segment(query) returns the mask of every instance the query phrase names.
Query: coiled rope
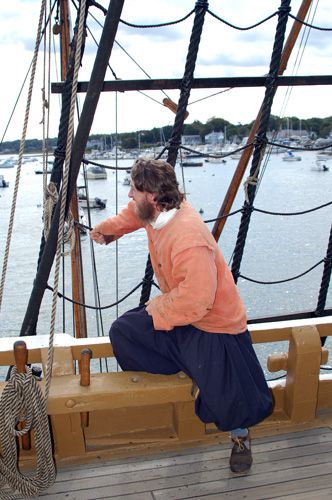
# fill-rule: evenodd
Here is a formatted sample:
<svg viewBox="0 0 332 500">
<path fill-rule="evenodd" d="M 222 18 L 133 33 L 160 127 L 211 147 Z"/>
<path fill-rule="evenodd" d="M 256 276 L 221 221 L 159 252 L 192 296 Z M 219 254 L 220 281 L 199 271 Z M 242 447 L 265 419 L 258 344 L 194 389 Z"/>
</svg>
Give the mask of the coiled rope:
<svg viewBox="0 0 332 500">
<path fill-rule="evenodd" d="M 1 499 L 7 500 L 23 496 L 33 496 L 48 488 L 54 482 L 56 475 L 52 452 L 52 445 L 48 421 L 46 400 L 43 395 L 40 387 L 30 368 L 26 366 L 26 373 L 18 373 L 15 365 L 12 369 L 10 379 L 7 383 L 2 394 L 0 409 L 0 439 L 3 452 L 3 458 L 0 462 L 0 477 Z M 17 469 L 17 438 L 27 433 L 33 426 L 36 452 L 37 467 L 35 476 L 21 474 Z M 25 427 L 21 430 L 16 430 L 17 422 L 25 421 Z M 12 491 L 19 491 L 20 495 L 13 494 Z"/>
</svg>

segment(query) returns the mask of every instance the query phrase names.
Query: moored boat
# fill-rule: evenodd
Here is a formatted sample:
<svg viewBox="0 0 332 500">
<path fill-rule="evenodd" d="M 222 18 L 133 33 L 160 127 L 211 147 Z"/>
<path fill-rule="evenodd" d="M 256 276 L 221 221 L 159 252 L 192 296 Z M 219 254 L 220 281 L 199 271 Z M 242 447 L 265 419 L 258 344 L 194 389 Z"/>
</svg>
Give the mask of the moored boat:
<svg viewBox="0 0 332 500">
<path fill-rule="evenodd" d="M 0 188 L 4 188 L 9 186 L 9 182 L 5 180 L 4 176 L 2 175 L 0 175 Z"/>
<path fill-rule="evenodd" d="M 86 178 L 89 179 L 95 179 L 93 180 L 100 179 L 107 179 L 107 172 L 105 168 L 100 166 L 91 166 L 87 168 L 86 173 Z"/>
<path fill-rule="evenodd" d="M 291 150 L 289 150 L 282 156 L 282 160 L 285 161 L 289 162 L 300 161 L 302 160 L 302 157 L 300 155 L 296 154 Z"/>
</svg>

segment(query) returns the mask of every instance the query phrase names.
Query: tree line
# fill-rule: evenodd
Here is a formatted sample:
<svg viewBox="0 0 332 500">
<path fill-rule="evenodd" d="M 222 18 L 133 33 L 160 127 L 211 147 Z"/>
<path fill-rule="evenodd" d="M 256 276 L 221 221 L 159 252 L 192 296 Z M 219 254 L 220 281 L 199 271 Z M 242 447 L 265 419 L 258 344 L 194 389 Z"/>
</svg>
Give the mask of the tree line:
<svg viewBox="0 0 332 500">
<path fill-rule="evenodd" d="M 98 140 L 102 142 L 104 148 L 111 149 L 118 141 L 118 146 L 125 150 L 134 149 L 140 147 L 144 148 L 166 144 L 171 137 L 173 127 L 167 124 L 167 126 L 132 132 L 121 133 L 116 136 L 113 134 L 94 134 L 89 137 L 89 141 Z M 226 134 L 227 140 L 240 142 L 244 137 L 248 136 L 253 122 L 246 124 L 233 124 L 228 121 L 221 118 L 212 117 L 205 124 L 197 120 L 191 123 L 184 124 L 183 135 L 199 135 L 203 144 L 205 136 L 212 132 L 222 132 Z M 269 123 L 269 130 L 272 131 L 286 130 L 288 128 L 295 132 L 300 130 L 308 132 L 309 136 L 313 139 L 318 138 L 327 138 L 332 130 L 332 117 L 301 119 L 295 116 L 282 118 L 271 115 Z M 0 143 L 0 153 L 17 154 L 19 151 L 20 140 L 8 141 Z M 36 139 L 31 139 L 26 141 L 25 148 L 25 153 L 36 153 L 42 151 L 42 140 Z M 57 144 L 57 138 L 50 138 L 48 141 L 48 147 L 50 151 L 54 150 Z"/>
</svg>

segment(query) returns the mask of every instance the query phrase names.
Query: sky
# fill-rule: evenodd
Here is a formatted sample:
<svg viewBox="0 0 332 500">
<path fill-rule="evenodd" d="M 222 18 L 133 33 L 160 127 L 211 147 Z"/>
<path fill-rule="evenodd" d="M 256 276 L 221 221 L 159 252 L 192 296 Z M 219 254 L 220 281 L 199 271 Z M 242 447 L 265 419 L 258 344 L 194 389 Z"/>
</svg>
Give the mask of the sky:
<svg viewBox="0 0 332 500">
<path fill-rule="evenodd" d="M 110 64 L 118 79 L 165 78 L 182 78 L 194 18 L 192 14 L 186 21 L 169 27 L 141 29 L 132 28 L 120 23 L 110 60 Z M 195 77 L 252 76 L 262 76 L 268 73 L 275 32 L 277 17 L 252 30 L 242 31 L 233 29 L 206 13 L 195 71 Z M 1 3 L 0 24 L 0 58 L 2 65 L 0 84 L 0 137 L 2 138 L 33 57 L 41 0 L 11 0 Z M 146 130 L 173 124 L 175 115 L 161 103 L 165 95 L 162 91 L 145 92 L 148 96 L 136 92 L 114 93 L 109 92 L 101 94 L 90 133 L 107 134 Z M 212 117 L 223 118 L 234 124 L 247 123 L 255 119 L 264 95 L 264 88 L 256 89 L 235 89 L 213 96 L 219 89 L 192 90 L 189 99 L 187 124 L 197 120 L 204 123 Z M 308 29 L 299 38 L 284 75 L 330 74 L 331 70 L 332 52 L 332 32 Z M 331 116 L 331 90 L 327 87 L 320 86 L 309 88 L 295 87 L 291 89 L 282 88 L 277 91 L 272 110 L 273 114 L 281 116 L 296 116 L 301 119 Z M 195 6 L 196 0 L 125 0 L 121 19 L 136 24 L 152 24 L 176 20 L 185 17 Z M 215 14 L 233 24 L 243 27 L 249 26 L 277 11 L 281 1 L 269 0 L 235 0 L 229 1 L 209 0 L 209 9 Z M 43 88 L 47 88 L 48 69 L 44 70 L 44 62 L 49 60 L 48 51 L 43 49 L 39 52 L 26 138 L 43 138 Z M 18 140 L 22 135 L 30 73 L 3 140 Z M 332 28 L 332 11 L 329 0 L 313 0 L 309 18 L 317 26 Z M 86 44 L 78 81 L 89 81 L 96 51 L 96 44 L 89 33 Z M 60 102 L 59 95 L 51 94 L 48 103 L 50 112 L 49 137 L 56 137 L 58 133 Z M 50 82 L 59 81 L 59 56 L 54 56 L 59 46 L 59 37 L 51 35 Z M 87 23 L 97 42 L 102 30 L 90 15 Z M 90 12 L 103 24 L 104 16 L 97 8 L 90 8 Z M 166 95 L 177 102 L 179 97 L 179 90 L 168 90 Z M 293 0 L 291 13 L 296 15 L 302 1 Z M 112 72 L 108 69 L 105 80 L 114 80 Z M 99 0 L 100 4 L 107 8 L 109 4 L 108 0 Z M 79 95 L 80 108 L 84 101 L 84 94 Z M 76 10 L 72 9 L 72 22 L 75 22 Z M 293 21 L 289 18 L 287 34 Z M 51 25 L 55 22 L 53 14 Z"/>
</svg>

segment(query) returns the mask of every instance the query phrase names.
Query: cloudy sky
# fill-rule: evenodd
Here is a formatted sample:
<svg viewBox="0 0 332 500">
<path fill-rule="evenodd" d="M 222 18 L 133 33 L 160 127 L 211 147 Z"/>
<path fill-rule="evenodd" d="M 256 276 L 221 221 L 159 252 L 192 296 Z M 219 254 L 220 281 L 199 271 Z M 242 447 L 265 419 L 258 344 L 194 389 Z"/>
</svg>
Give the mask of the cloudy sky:
<svg viewBox="0 0 332 500">
<path fill-rule="evenodd" d="M 185 21 L 173 26 L 154 29 L 136 29 L 120 24 L 110 62 L 112 68 L 118 78 L 127 79 L 157 78 L 182 78 L 194 15 Z M 275 17 L 257 28 L 247 31 L 236 30 L 220 22 L 207 12 L 195 72 L 196 77 L 249 76 L 262 76 L 268 71 L 277 18 Z M 1 101 L 0 133 L 2 137 L 33 56 L 41 0 L 11 0 L 1 3 L 0 26 L 0 59 L 2 64 L 0 97 Z M 104 93 L 100 99 L 91 133 L 110 133 L 148 129 L 173 124 L 175 114 L 160 104 L 165 96 L 160 90 L 147 93 L 151 98 L 137 92 L 117 93 Z M 212 89 L 191 91 L 188 122 L 199 120 L 203 122 L 214 116 L 224 118 L 233 123 L 247 123 L 255 118 L 264 94 L 264 89 L 234 89 L 200 101 L 194 102 L 217 92 Z M 299 38 L 285 75 L 327 74 L 331 73 L 332 47 L 332 33 L 308 29 Z M 315 116 L 322 117 L 331 115 L 331 90 L 323 87 L 299 88 L 291 90 L 281 89 L 277 93 L 272 112 L 277 115 L 296 116 L 303 119 Z M 121 18 L 134 24 L 152 24 L 181 19 L 195 7 L 195 0 L 125 0 Z M 215 14 L 233 24 L 243 27 L 249 26 L 275 12 L 281 4 L 278 0 L 235 0 L 229 1 L 209 0 L 209 9 Z M 44 59 L 48 59 L 41 50 L 39 57 L 27 134 L 27 138 L 42 138 L 42 91 L 44 84 Z M 329 0 L 314 0 L 309 18 L 315 25 L 332 28 L 332 12 Z M 28 85 L 26 85 L 4 140 L 13 140 L 21 137 Z M 87 40 L 79 80 L 84 81 L 89 79 L 97 46 L 89 33 Z M 50 99 L 50 137 L 56 137 L 59 118 L 59 96 L 53 94 Z M 56 68 L 60 60 L 53 55 L 59 44 L 58 37 L 52 37 L 51 72 L 51 82 L 59 80 Z M 90 15 L 88 25 L 98 42 L 102 30 Z M 90 12 L 103 24 L 104 16 L 97 8 L 90 8 Z M 302 1 L 292 0 L 292 14 L 296 15 Z M 166 91 L 174 101 L 178 101 L 179 91 Z M 115 79 L 109 69 L 105 79 Z M 109 6 L 108 0 L 98 0 L 105 7 Z M 74 23 L 76 14 L 73 7 L 72 18 Z M 82 94 L 79 99 L 82 106 L 84 98 Z M 291 18 L 288 23 L 288 32 L 292 23 Z"/>
</svg>

